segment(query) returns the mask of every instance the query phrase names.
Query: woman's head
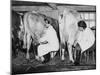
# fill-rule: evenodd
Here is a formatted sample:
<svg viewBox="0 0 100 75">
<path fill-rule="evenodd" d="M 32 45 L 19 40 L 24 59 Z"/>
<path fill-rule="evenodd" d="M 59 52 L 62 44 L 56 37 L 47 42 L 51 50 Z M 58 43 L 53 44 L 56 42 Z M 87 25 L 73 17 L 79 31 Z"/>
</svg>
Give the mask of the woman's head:
<svg viewBox="0 0 100 75">
<path fill-rule="evenodd" d="M 78 26 L 80 30 L 82 30 L 86 29 L 87 25 L 86 25 L 85 21 L 82 20 L 78 22 Z"/>
</svg>

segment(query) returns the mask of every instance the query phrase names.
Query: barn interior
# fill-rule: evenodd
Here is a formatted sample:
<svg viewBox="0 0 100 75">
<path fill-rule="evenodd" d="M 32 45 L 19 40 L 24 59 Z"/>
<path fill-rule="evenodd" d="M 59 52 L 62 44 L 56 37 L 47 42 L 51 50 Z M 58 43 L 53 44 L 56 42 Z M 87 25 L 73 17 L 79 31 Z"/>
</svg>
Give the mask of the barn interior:
<svg viewBox="0 0 100 75">
<path fill-rule="evenodd" d="M 59 56 L 59 53 L 51 60 L 50 61 L 46 63 L 42 63 L 34 59 L 34 55 L 31 49 L 30 52 L 30 56 L 31 56 L 30 60 L 26 60 L 25 57 L 25 51 L 24 49 L 20 50 L 18 50 L 18 53 L 16 58 L 15 59 L 12 55 L 11 63 L 12 63 L 11 65 L 12 73 L 16 74 L 33 73 L 50 72 L 67 71 L 84 70 L 95 69 L 96 67 L 96 47 L 93 48 L 95 49 L 86 52 L 83 56 L 81 61 L 81 65 L 77 66 L 74 65 L 70 63 L 67 50 L 67 46 L 66 48 L 65 57 L 66 59 L 63 61 L 62 62 Z M 54 19 L 54 20 L 58 20 L 58 15 L 56 11 L 54 11 L 58 9 L 62 11 L 64 9 L 62 8 L 67 8 L 77 10 L 81 15 L 82 19 L 84 19 L 87 24 L 87 26 L 91 28 L 93 31 L 96 38 L 96 6 L 89 5 L 85 5 L 67 4 L 51 3 L 38 2 L 22 1 L 11 1 L 11 12 L 12 10 L 21 14 L 31 11 L 37 11 L 41 13 L 42 14 Z M 49 56 L 48 54 L 47 56 Z"/>
</svg>

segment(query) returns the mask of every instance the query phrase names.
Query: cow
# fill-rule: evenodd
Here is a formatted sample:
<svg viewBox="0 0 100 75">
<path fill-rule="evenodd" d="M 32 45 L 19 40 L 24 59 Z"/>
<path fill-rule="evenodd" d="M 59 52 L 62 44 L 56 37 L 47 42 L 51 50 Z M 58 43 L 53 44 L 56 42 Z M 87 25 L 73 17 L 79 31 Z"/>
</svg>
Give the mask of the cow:
<svg viewBox="0 0 100 75">
<path fill-rule="evenodd" d="M 62 60 L 64 60 L 64 51 L 65 51 L 63 47 L 62 49 L 62 45 L 65 45 L 66 41 L 67 43 L 69 55 L 69 58 L 71 62 L 75 62 L 74 61 L 72 53 L 72 45 L 73 45 L 77 35 L 78 29 L 78 25 L 77 24 L 80 19 L 80 15 L 77 11 L 65 8 L 62 12 L 59 13 L 59 30 L 60 34 L 61 44 L 60 51 L 62 51 Z"/>
<path fill-rule="evenodd" d="M 25 15 L 24 15 L 24 31 L 25 31 L 23 42 L 24 41 L 24 45 L 23 45 L 23 48 L 27 48 L 26 59 L 29 59 L 31 57 L 29 56 L 29 49 L 30 49 L 31 44 L 33 42 L 34 44 L 37 44 L 38 43 L 38 40 L 40 38 L 43 32 L 43 28 L 44 28 L 44 19 L 43 16 L 42 16 L 36 12 L 34 12 L 32 11 L 32 12 L 27 12 L 27 13 L 25 13 Z M 32 41 L 33 40 L 33 41 Z"/>
<path fill-rule="evenodd" d="M 24 16 L 24 30 L 25 32 L 23 42 L 24 40 L 24 43 L 23 48 L 27 48 L 26 59 L 29 59 L 30 58 L 29 51 L 31 44 L 32 42 L 34 45 L 38 45 L 39 43 L 39 41 L 38 41 L 41 37 L 42 36 L 45 24 L 48 24 L 45 22 L 48 22 L 51 26 L 52 24 L 52 26 L 57 33 L 57 37 L 59 38 L 60 37 L 59 34 L 59 26 L 58 28 L 59 24 L 58 26 L 58 21 L 52 18 L 46 16 L 37 12 L 33 11 L 31 12 L 27 12 Z"/>
<path fill-rule="evenodd" d="M 15 11 L 12 10 L 11 13 L 12 13 L 11 18 L 11 34 L 12 44 L 11 42 L 12 46 L 12 54 L 15 58 L 17 56 L 19 48 L 20 49 L 21 49 L 22 41 L 21 43 L 20 39 L 21 41 L 20 36 L 23 28 L 22 23 L 23 25 L 22 21 L 22 17 L 24 17 L 19 13 Z"/>
</svg>

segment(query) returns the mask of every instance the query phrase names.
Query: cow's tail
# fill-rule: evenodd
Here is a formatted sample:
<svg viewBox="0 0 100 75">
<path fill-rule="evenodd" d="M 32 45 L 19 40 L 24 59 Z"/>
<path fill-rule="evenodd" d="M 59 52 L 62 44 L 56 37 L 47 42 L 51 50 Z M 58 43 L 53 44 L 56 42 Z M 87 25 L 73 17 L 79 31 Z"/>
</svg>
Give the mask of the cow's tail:
<svg viewBox="0 0 100 75">
<path fill-rule="evenodd" d="M 24 16 L 24 21 L 23 19 L 24 23 L 24 37 L 23 41 L 24 43 L 23 47 L 26 48 L 27 46 L 27 38 L 28 40 L 27 35 L 30 34 L 29 29 L 30 31 L 28 23 L 28 18 L 30 13 L 26 13 Z"/>
</svg>

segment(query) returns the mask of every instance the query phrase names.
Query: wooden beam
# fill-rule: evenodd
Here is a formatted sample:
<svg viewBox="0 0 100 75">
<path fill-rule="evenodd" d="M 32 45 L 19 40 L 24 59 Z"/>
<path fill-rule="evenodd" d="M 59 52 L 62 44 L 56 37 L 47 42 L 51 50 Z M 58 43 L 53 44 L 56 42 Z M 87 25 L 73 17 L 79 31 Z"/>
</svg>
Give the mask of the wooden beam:
<svg viewBox="0 0 100 75">
<path fill-rule="evenodd" d="M 31 10 L 40 11 L 53 11 L 51 10 L 53 9 L 48 6 L 12 6 L 12 9 L 16 11 L 33 11 Z M 78 11 L 84 11 L 82 12 L 87 11 L 94 11 L 95 12 L 96 11 L 96 7 L 94 6 L 60 6 L 56 7 L 60 10 L 62 10 L 64 8 L 74 9 Z"/>
</svg>

